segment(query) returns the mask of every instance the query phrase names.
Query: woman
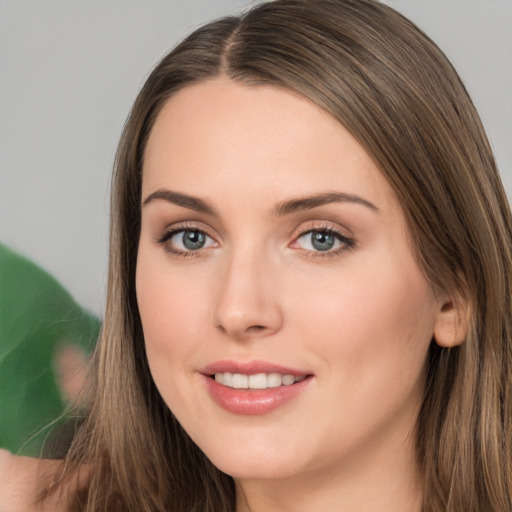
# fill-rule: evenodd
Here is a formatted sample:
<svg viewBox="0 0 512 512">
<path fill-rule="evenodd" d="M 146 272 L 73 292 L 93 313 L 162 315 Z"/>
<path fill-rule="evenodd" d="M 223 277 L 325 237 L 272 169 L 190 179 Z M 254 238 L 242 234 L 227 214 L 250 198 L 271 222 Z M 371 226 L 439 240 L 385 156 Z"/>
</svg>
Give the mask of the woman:
<svg viewBox="0 0 512 512">
<path fill-rule="evenodd" d="M 107 309 L 101 341 L 93 363 L 91 411 L 66 460 L 62 479 L 54 478 L 49 494 L 82 478 L 69 510 L 228 511 L 288 510 L 511 511 L 511 251 L 510 212 L 489 146 L 473 105 L 451 65 L 432 42 L 399 14 L 373 0 L 279 0 L 258 6 L 240 18 L 226 18 L 200 28 L 161 61 L 147 81 L 135 103 L 121 138 L 113 181 L 111 247 Z"/>
</svg>

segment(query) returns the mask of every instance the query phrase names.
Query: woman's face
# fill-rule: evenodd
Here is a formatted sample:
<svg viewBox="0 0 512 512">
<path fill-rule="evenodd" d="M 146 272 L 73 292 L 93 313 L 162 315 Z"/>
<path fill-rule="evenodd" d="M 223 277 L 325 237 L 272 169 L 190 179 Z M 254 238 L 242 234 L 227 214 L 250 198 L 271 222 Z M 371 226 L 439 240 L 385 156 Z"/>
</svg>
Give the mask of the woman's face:
<svg viewBox="0 0 512 512">
<path fill-rule="evenodd" d="M 151 373 L 163 398 L 192 439 L 220 469 L 237 478 L 279 478 L 310 472 L 355 471 L 371 461 L 411 455 L 414 449 L 414 428 L 422 396 L 426 355 L 442 305 L 423 276 L 413 256 L 401 207 L 379 170 L 356 140 L 325 112 L 298 95 L 278 87 L 238 85 L 224 78 L 187 87 L 170 99 L 156 120 L 145 151 L 142 191 L 142 223 L 137 266 L 137 295 Z"/>
</svg>

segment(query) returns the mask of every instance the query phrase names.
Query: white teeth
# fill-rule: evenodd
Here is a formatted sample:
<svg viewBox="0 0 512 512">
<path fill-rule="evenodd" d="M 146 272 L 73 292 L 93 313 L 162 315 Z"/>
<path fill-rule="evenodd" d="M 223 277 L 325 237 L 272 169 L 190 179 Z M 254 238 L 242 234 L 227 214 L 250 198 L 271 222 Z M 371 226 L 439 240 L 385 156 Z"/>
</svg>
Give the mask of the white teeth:
<svg viewBox="0 0 512 512">
<path fill-rule="evenodd" d="M 249 379 L 247 375 L 241 374 L 233 374 L 232 381 L 232 387 L 238 389 L 247 389 L 249 386 Z"/>
<path fill-rule="evenodd" d="M 260 374 L 250 375 L 248 379 L 248 387 L 251 389 L 266 389 L 267 387 L 267 379 L 266 375 L 262 373 L 263 374 Z"/>
<path fill-rule="evenodd" d="M 278 387 L 282 385 L 282 375 L 277 373 L 272 373 L 267 375 L 267 387 L 272 388 Z"/>
<path fill-rule="evenodd" d="M 292 375 L 284 375 L 282 379 L 282 381 L 283 385 L 287 385 L 285 386 L 292 385 L 295 381 L 295 377 Z"/>
<path fill-rule="evenodd" d="M 214 375 L 215 381 L 227 387 L 231 387 L 237 389 L 251 389 L 255 390 L 280 387 L 281 385 L 288 386 L 305 379 L 306 375 L 296 376 L 289 374 L 270 373 L 268 374 L 262 373 L 249 375 L 225 372 L 226 373 L 217 373 Z"/>
<path fill-rule="evenodd" d="M 223 374 L 223 383 L 224 385 L 232 387 L 233 386 L 232 381 L 233 383 L 233 374 L 231 373 L 227 372 Z"/>
</svg>

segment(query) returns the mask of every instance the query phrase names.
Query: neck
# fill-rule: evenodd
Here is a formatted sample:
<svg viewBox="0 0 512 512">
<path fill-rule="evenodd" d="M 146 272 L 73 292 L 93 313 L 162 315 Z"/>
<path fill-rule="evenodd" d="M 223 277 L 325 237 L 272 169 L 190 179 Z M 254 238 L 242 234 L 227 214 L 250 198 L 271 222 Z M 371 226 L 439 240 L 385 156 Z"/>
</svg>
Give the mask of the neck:
<svg viewBox="0 0 512 512">
<path fill-rule="evenodd" d="M 352 512 L 420 512 L 422 508 L 423 489 L 421 471 L 417 460 L 414 440 L 411 436 L 391 449 L 384 447 L 386 443 L 366 449 L 367 456 L 362 458 L 360 453 L 349 456 L 336 467 L 324 468 L 320 471 L 312 471 L 279 479 L 236 480 L 237 502 L 236 512 L 259 512 L 271 510 L 277 512 L 310 512 L 314 510 Z"/>
</svg>

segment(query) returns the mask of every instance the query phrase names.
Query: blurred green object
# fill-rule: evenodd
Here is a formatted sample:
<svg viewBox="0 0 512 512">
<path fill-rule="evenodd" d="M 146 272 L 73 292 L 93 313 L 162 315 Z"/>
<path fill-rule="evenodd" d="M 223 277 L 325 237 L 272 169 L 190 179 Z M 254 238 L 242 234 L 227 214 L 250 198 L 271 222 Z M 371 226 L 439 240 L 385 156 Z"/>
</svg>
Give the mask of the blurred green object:
<svg viewBox="0 0 512 512">
<path fill-rule="evenodd" d="M 58 385 L 55 368 L 55 356 L 60 349 L 69 345 L 79 347 L 88 354 L 93 350 L 101 325 L 98 319 L 80 307 L 66 290 L 50 275 L 25 258 L 0 243 L 0 446 L 18 454 L 37 456 L 41 453 L 43 444 L 49 433 L 48 425 L 52 424 L 64 411 L 66 404 Z"/>
</svg>

